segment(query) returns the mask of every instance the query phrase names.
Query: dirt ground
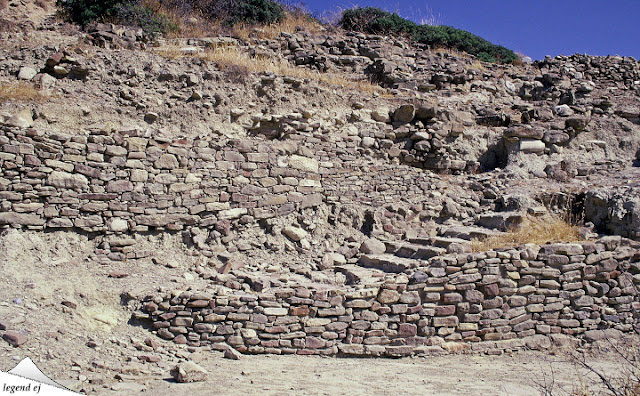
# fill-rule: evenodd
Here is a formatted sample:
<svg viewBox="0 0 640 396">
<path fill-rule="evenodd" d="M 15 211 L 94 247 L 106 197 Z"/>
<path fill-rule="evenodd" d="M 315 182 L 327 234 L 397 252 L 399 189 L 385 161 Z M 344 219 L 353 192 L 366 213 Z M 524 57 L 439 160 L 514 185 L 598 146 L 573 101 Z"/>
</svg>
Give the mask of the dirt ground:
<svg viewBox="0 0 640 396">
<path fill-rule="evenodd" d="M 572 394 L 580 391 L 593 380 L 582 370 L 578 370 L 572 364 L 557 357 L 536 353 L 525 352 L 507 356 L 456 355 L 430 358 L 376 359 L 330 358 L 287 356 L 243 356 L 240 361 L 226 360 L 212 355 L 200 364 L 209 371 L 209 381 L 187 384 L 174 383 L 169 379 L 154 379 L 146 382 L 147 393 L 160 396 L 198 394 L 225 395 L 260 394 L 269 395 L 500 395 L 523 396 L 544 394 L 544 390 L 553 391 L 554 395 Z M 606 370 L 616 370 L 616 363 L 606 361 L 601 363 Z M 597 386 L 590 386 L 591 394 L 598 394 L 602 390 Z M 114 392 L 105 390 L 98 395 L 108 395 Z"/>
</svg>

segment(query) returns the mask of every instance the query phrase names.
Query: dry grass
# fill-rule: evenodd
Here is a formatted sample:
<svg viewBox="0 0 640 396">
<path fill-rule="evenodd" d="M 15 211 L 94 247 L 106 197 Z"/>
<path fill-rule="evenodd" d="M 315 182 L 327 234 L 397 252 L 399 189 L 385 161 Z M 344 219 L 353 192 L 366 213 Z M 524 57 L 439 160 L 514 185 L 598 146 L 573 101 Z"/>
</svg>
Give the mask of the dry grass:
<svg viewBox="0 0 640 396">
<path fill-rule="evenodd" d="M 583 239 L 580 232 L 580 227 L 574 225 L 562 218 L 557 216 L 550 215 L 539 218 L 533 217 L 527 217 L 523 224 L 505 234 L 480 240 L 476 239 L 471 241 L 471 247 L 473 251 L 478 252 L 499 248 L 512 247 L 524 244 L 531 243 L 540 245 L 552 242 L 575 242 Z"/>
<path fill-rule="evenodd" d="M 238 51 L 235 47 L 224 47 L 212 48 L 206 51 L 197 53 L 185 53 L 178 47 L 167 47 L 154 50 L 157 54 L 172 59 L 188 56 L 196 57 L 217 64 L 220 70 L 230 72 L 236 76 L 240 73 L 246 73 L 247 77 L 251 73 L 270 73 L 300 79 L 308 79 L 332 86 L 356 89 L 371 94 L 384 94 L 386 90 L 367 81 L 352 81 L 339 74 L 322 73 L 302 67 L 297 67 L 282 59 L 259 56 L 251 56 L 245 52 Z"/>
<path fill-rule="evenodd" d="M 288 12 L 285 19 L 279 23 L 258 27 L 250 25 L 242 25 L 234 26 L 231 32 L 233 36 L 244 39 L 255 38 L 263 40 L 273 39 L 281 35 L 282 32 L 293 34 L 299 31 L 304 31 L 312 33 L 316 33 L 322 30 L 322 25 L 317 21 L 302 12 L 293 11 L 295 12 Z"/>
<path fill-rule="evenodd" d="M 0 82 L 0 103 L 7 101 L 24 102 L 40 102 L 48 98 L 35 88 L 32 84 L 20 82 L 16 83 Z"/>
</svg>

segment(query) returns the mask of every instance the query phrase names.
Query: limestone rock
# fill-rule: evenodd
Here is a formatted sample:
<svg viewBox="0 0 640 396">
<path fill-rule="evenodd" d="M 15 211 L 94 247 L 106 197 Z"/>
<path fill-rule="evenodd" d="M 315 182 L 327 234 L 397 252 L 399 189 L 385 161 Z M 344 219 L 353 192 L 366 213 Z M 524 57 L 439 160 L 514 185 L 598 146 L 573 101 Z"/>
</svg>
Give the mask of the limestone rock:
<svg viewBox="0 0 640 396">
<path fill-rule="evenodd" d="M 346 264 L 346 260 L 345 256 L 339 253 L 328 253 L 323 256 L 322 263 L 318 266 L 320 270 L 330 269 L 337 265 L 342 265 Z"/>
<path fill-rule="evenodd" d="M 164 154 L 160 156 L 160 158 L 155 162 L 154 166 L 157 168 L 164 169 L 176 169 L 180 166 L 179 165 L 177 158 L 172 154 Z"/>
<path fill-rule="evenodd" d="M 14 127 L 23 128 L 29 128 L 33 125 L 34 121 L 32 117 L 32 113 L 30 109 L 26 108 L 9 118 L 5 123 L 6 125 Z"/>
<path fill-rule="evenodd" d="M 371 115 L 372 119 L 379 122 L 388 123 L 391 121 L 390 113 L 390 109 L 387 107 L 377 107 L 372 111 Z"/>
<path fill-rule="evenodd" d="M 312 158 L 305 157 L 297 155 L 292 155 L 289 159 L 289 166 L 295 169 L 298 169 L 304 171 L 310 172 L 317 173 L 319 169 L 319 164 L 317 160 Z"/>
<path fill-rule="evenodd" d="M 180 383 L 184 383 L 199 382 L 206 381 L 208 377 L 208 372 L 203 368 L 194 362 L 192 361 L 187 361 L 187 362 L 177 365 L 169 372 L 175 380 Z"/>
<path fill-rule="evenodd" d="M 546 146 L 543 141 L 538 140 L 528 139 L 524 139 L 520 141 L 519 148 L 521 152 L 528 153 L 541 153 L 545 151 Z"/>
<path fill-rule="evenodd" d="M 360 251 L 365 254 L 375 254 L 373 255 L 384 254 L 386 251 L 386 245 L 382 242 L 378 240 L 373 238 L 369 238 L 362 243 L 360 247 Z"/>
<path fill-rule="evenodd" d="M 285 235 L 292 240 L 298 242 L 304 238 L 308 236 L 308 233 L 304 230 L 300 228 L 292 226 L 287 226 L 282 231 L 284 235 Z"/>
<path fill-rule="evenodd" d="M 21 67 L 18 73 L 18 79 L 22 80 L 26 80 L 30 81 L 31 80 L 37 75 L 37 71 L 34 69 L 30 67 Z"/>
<path fill-rule="evenodd" d="M 84 189 L 88 187 L 89 183 L 88 179 L 84 175 L 78 174 L 74 174 L 66 172 L 58 171 L 53 171 L 49 176 L 47 180 L 47 184 L 51 185 L 58 188 L 79 189 Z"/>
</svg>

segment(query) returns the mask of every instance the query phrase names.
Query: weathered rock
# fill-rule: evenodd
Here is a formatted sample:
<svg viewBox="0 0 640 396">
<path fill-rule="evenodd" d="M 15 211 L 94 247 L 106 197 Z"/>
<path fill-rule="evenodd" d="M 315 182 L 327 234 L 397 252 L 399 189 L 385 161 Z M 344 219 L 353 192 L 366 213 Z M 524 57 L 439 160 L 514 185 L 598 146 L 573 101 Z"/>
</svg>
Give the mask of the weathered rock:
<svg viewBox="0 0 640 396">
<path fill-rule="evenodd" d="M 58 188 L 64 188 L 82 190 L 87 188 L 89 184 L 88 178 L 83 175 L 79 174 L 72 174 L 67 172 L 57 171 L 53 171 L 49 176 L 47 180 L 47 184 L 51 185 Z"/>
<path fill-rule="evenodd" d="M 298 169 L 304 171 L 310 172 L 317 173 L 319 169 L 319 165 L 317 160 L 312 158 L 304 157 L 297 155 L 292 155 L 289 159 L 289 166 L 295 169 Z"/>
<path fill-rule="evenodd" d="M 4 122 L 9 126 L 21 128 L 28 128 L 32 127 L 34 122 L 31 110 L 27 108 L 17 113 Z"/>
<path fill-rule="evenodd" d="M 39 226 L 45 224 L 45 220 L 39 216 L 34 214 L 23 213 L 5 212 L 0 212 L 0 224 L 16 225 L 35 226 Z"/>
<path fill-rule="evenodd" d="M 208 372 L 203 368 L 191 360 L 176 366 L 169 372 L 175 380 L 180 383 L 202 382 L 208 380 Z"/>
<path fill-rule="evenodd" d="M 6 342 L 15 347 L 19 347 L 20 346 L 28 341 L 28 338 L 24 335 L 16 331 L 11 330 L 7 330 L 3 335 L 3 338 Z"/>
<path fill-rule="evenodd" d="M 31 80 L 36 76 L 38 72 L 34 69 L 30 67 L 21 67 L 18 73 L 17 79 L 30 81 Z"/>
<path fill-rule="evenodd" d="M 342 265 L 346 264 L 346 260 L 345 256 L 339 253 L 328 253 L 323 256 L 322 262 L 318 265 L 319 269 L 323 270 L 330 269 L 337 265 Z"/>
<path fill-rule="evenodd" d="M 384 254 L 386 251 L 386 245 L 382 242 L 373 238 L 369 238 L 362 242 L 360 247 L 360 251 L 365 254 L 373 254 L 375 255 L 380 254 Z"/>
<path fill-rule="evenodd" d="M 416 113 L 414 112 L 416 111 L 415 106 L 410 104 L 406 104 L 401 106 L 394 111 L 393 117 L 393 121 L 399 123 L 407 123 L 411 122 L 414 118 Z"/>
<path fill-rule="evenodd" d="M 283 234 L 290 238 L 292 240 L 298 242 L 307 237 L 308 233 L 304 230 L 300 228 L 292 226 L 288 226 L 283 229 Z"/>
</svg>

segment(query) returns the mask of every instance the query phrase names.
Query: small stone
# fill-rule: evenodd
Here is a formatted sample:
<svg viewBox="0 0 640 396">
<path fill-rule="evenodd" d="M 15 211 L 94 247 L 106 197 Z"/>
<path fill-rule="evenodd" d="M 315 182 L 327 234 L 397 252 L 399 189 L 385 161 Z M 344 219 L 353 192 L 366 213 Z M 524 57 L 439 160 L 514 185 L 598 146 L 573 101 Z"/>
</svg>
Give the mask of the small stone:
<svg viewBox="0 0 640 396">
<path fill-rule="evenodd" d="M 118 323 L 118 319 L 113 316 L 109 314 L 105 313 L 101 313 L 94 315 L 93 319 L 97 321 L 105 324 L 111 326 L 116 326 Z"/>
<path fill-rule="evenodd" d="M 207 380 L 208 376 L 208 372 L 203 368 L 194 362 L 190 361 L 183 363 L 176 366 L 169 372 L 175 380 L 180 383 L 201 382 Z"/>
<path fill-rule="evenodd" d="M 30 67 L 21 67 L 18 74 L 18 79 L 23 80 L 31 80 L 36 76 L 37 72 L 36 70 Z"/>
<path fill-rule="evenodd" d="M 373 238 L 369 238 L 362 243 L 360 247 L 360 251 L 365 254 L 384 254 L 386 251 L 386 245 L 382 242 L 378 240 Z"/>
<path fill-rule="evenodd" d="M 76 309 L 78 305 L 76 301 L 72 299 L 64 299 L 61 304 L 67 307 L 72 309 Z"/>
<path fill-rule="evenodd" d="M 300 228 L 291 226 L 290 226 L 283 228 L 283 234 L 290 238 L 292 240 L 296 242 L 298 242 L 304 238 L 308 236 L 308 233 L 304 230 Z"/>
<path fill-rule="evenodd" d="M 323 270 L 332 268 L 337 265 L 342 265 L 346 264 L 346 260 L 345 256 L 339 253 L 326 253 L 323 258 L 321 264 L 319 264 L 319 269 Z"/>
<path fill-rule="evenodd" d="M 225 350 L 223 357 L 226 359 L 237 360 L 239 360 L 241 356 L 240 352 L 239 352 L 233 348 L 229 347 L 229 348 Z"/>
<path fill-rule="evenodd" d="M 17 347 L 23 344 L 28 341 L 28 338 L 24 335 L 23 335 L 18 332 L 12 330 L 6 331 L 3 337 L 3 339 L 12 346 Z"/>
<path fill-rule="evenodd" d="M 157 120 L 159 116 L 157 113 L 153 112 L 147 112 L 144 117 L 144 121 L 148 123 L 152 123 L 156 121 Z"/>
<path fill-rule="evenodd" d="M 116 270 L 109 273 L 109 277 L 114 278 L 124 278 L 129 276 L 129 273 L 120 270 Z"/>
</svg>

